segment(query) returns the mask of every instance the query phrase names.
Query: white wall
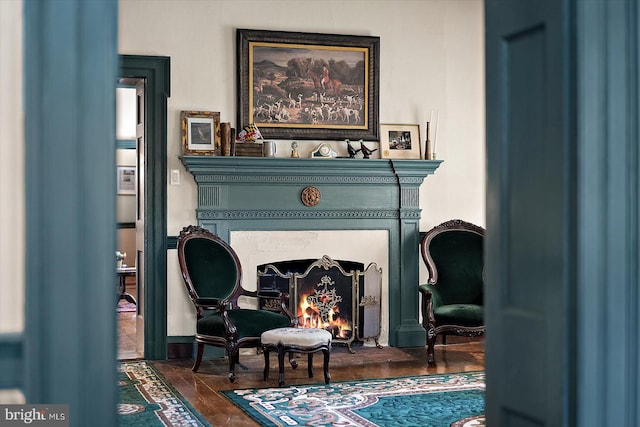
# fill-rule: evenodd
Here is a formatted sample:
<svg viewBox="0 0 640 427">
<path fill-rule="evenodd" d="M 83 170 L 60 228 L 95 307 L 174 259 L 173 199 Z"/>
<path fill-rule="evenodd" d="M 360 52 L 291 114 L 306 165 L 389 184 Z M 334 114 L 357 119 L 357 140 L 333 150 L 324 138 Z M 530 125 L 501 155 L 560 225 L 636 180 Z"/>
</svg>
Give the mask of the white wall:
<svg viewBox="0 0 640 427">
<path fill-rule="evenodd" d="M 22 332 L 24 328 L 25 250 L 24 145 L 24 121 L 22 95 L 22 9 L 23 5 L 21 0 L 0 1 L 0 86 L 2 95 L 0 97 L 0 334 Z M 18 390 L 0 390 L 0 404 L 18 404 L 25 403 L 25 396 Z"/>
<path fill-rule="evenodd" d="M 459 218 L 484 226 L 485 173 L 484 126 L 484 4 L 482 0 L 427 0 L 423 1 L 381 0 L 280 0 L 155 1 L 119 0 L 119 53 L 171 56 L 171 96 L 168 103 L 168 168 L 181 170 L 181 186 L 168 186 L 168 234 L 176 235 L 184 225 L 195 223 L 196 187 L 192 178 L 184 169 L 178 157 L 181 153 L 180 110 L 219 111 L 222 119 L 236 127 L 236 60 L 235 29 L 240 28 L 379 36 L 381 40 L 380 65 L 380 123 L 419 123 L 424 143 L 425 124 L 432 109 L 440 112 L 436 157 L 445 160 L 436 174 L 427 178 L 421 189 L 422 230 L 426 230 L 448 219 Z M 175 250 L 168 253 L 168 333 L 173 336 L 193 333 L 192 311 L 178 270 Z M 300 156 L 306 156 L 317 146 L 318 141 L 299 141 Z M 289 151 L 289 141 L 279 141 L 278 152 L 285 156 Z M 421 268 L 421 277 L 425 276 L 426 268 Z"/>
<path fill-rule="evenodd" d="M 2 94 L 0 98 L 0 283 L 0 333 L 22 331 L 24 327 L 24 284 L 25 234 L 24 225 L 25 205 L 24 190 L 24 121 L 22 97 L 22 1 L 1 1 L 0 6 L 0 86 Z"/>
</svg>

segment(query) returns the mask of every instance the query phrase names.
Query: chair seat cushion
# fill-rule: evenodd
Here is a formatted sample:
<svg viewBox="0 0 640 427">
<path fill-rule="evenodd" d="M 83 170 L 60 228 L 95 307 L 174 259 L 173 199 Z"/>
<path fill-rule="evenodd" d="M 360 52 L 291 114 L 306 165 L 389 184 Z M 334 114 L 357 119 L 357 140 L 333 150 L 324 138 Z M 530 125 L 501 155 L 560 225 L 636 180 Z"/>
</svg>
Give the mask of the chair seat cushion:
<svg viewBox="0 0 640 427">
<path fill-rule="evenodd" d="M 330 332 L 326 330 L 317 328 L 298 328 L 286 327 L 265 331 L 261 336 L 261 343 L 264 345 L 271 345 L 276 346 L 280 344 L 285 347 L 295 346 L 301 348 L 311 348 L 330 344 L 332 340 L 332 336 Z"/>
<path fill-rule="evenodd" d="M 227 311 L 230 321 L 237 327 L 238 339 L 253 337 L 259 338 L 265 330 L 291 326 L 291 322 L 286 316 L 273 312 L 264 310 L 244 309 L 235 309 Z M 221 337 L 227 336 L 222 318 L 218 313 L 213 313 L 197 321 L 197 334 Z"/>
<path fill-rule="evenodd" d="M 483 306 L 472 304 L 452 304 L 448 305 L 444 305 L 434 308 L 434 315 L 436 322 L 436 326 L 446 325 L 450 324 L 470 327 L 481 326 L 484 324 L 484 310 Z"/>
</svg>

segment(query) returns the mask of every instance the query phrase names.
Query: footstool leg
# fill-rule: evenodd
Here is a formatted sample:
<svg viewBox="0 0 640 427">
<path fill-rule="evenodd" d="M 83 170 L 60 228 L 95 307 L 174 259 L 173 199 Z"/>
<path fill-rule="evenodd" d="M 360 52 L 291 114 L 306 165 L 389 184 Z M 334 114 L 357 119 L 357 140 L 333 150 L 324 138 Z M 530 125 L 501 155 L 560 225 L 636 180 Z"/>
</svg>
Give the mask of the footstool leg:
<svg viewBox="0 0 640 427">
<path fill-rule="evenodd" d="M 264 349 L 263 347 L 263 352 L 265 361 L 264 366 L 265 364 L 263 375 L 263 379 L 266 381 L 268 379 L 269 367 L 269 349 L 265 347 Z"/>
<path fill-rule="evenodd" d="M 330 354 L 330 350 L 321 350 L 323 351 L 324 359 L 324 364 L 323 369 L 324 371 L 325 383 L 328 384 L 330 383 L 329 364 Z"/>
<path fill-rule="evenodd" d="M 285 349 L 279 346 L 278 351 L 278 356 L 279 372 L 278 383 L 279 387 L 283 387 L 284 385 L 284 365 Z"/>
<path fill-rule="evenodd" d="M 308 374 L 309 378 L 313 378 L 313 353 L 308 353 Z"/>
</svg>

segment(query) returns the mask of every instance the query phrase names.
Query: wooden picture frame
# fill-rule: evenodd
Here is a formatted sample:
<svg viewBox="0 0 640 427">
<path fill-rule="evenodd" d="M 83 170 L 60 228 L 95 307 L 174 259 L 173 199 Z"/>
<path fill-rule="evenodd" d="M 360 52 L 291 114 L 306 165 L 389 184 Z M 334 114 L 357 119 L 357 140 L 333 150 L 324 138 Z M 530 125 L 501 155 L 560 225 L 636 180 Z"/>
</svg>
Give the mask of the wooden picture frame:
<svg viewBox="0 0 640 427">
<path fill-rule="evenodd" d="M 184 155 L 213 155 L 217 156 L 221 155 L 220 116 L 220 112 L 194 111 L 181 111 L 181 118 L 182 144 Z"/>
<path fill-rule="evenodd" d="M 380 153 L 381 158 L 392 159 L 421 159 L 420 129 L 418 124 L 381 124 Z"/>
<path fill-rule="evenodd" d="M 260 130 L 265 139 L 360 140 L 379 140 L 379 37 L 237 29 L 238 106 L 237 123 L 238 129 L 253 122 Z"/>
</svg>

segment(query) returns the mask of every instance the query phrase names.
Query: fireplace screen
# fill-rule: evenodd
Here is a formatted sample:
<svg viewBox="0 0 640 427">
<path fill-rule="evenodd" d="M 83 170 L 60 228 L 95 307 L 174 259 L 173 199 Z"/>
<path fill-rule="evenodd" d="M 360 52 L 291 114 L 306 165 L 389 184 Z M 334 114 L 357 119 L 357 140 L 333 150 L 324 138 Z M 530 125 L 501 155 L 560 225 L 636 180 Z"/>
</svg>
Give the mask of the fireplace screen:
<svg viewBox="0 0 640 427">
<path fill-rule="evenodd" d="M 258 287 L 260 291 L 275 290 L 289 293 L 290 311 L 296 315 L 299 328 L 321 328 L 332 332 L 333 342 L 346 344 L 352 353 L 351 343 L 356 340 L 374 339 L 377 346 L 381 328 L 381 271 L 373 262 L 364 271 L 364 264 L 350 261 L 334 261 L 328 255 L 318 260 L 298 260 L 267 264 L 258 267 Z M 261 309 L 279 310 L 279 299 L 261 301 Z"/>
</svg>

